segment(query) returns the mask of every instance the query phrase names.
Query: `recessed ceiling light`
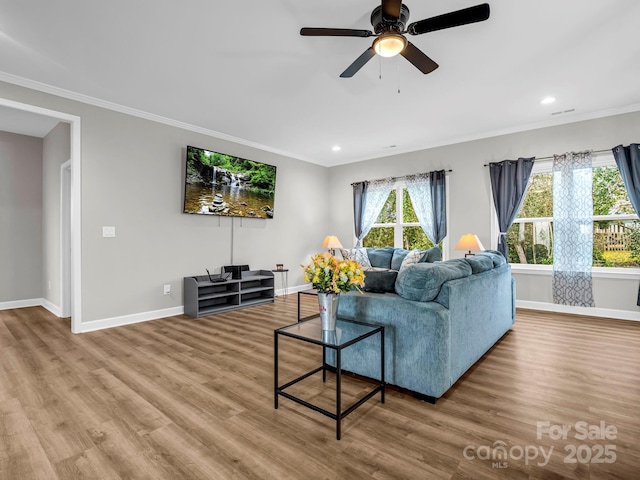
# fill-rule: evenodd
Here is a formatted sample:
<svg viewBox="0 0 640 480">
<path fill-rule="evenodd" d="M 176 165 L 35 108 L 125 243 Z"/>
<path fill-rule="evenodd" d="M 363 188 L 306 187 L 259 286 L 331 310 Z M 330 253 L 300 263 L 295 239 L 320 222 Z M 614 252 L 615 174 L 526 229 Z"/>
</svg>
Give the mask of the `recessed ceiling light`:
<svg viewBox="0 0 640 480">
<path fill-rule="evenodd" d="M 341 147 L 338 145 L 336 145 L 332 147 L 332 151 L 337 152 L 341 150 Z"/>
<path fill-rule="evenodd" d="M 549 97 L 546 97 L 541 100 L 541 104 L 550 104 L 555 102 L 556 100 L 556 98 L 551 96 L 547 96 Z"/>
</svg>

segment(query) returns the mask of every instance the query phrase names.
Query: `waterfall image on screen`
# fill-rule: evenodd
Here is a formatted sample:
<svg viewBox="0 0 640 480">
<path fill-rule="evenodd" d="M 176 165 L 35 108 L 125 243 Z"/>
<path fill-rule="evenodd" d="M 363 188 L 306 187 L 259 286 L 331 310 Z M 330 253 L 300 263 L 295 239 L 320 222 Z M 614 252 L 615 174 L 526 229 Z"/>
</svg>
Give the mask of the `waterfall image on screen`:
<svg viewBox="0 0 640 480">
<path fill-rule="evenodd" d="M 186 169 L 184 203 L 184 213 L 262 218 L 273 218 L 276 175 L 276 167 L 262 163 L 199 148 L 188 146 L 186 150 Z"/>
</svg>

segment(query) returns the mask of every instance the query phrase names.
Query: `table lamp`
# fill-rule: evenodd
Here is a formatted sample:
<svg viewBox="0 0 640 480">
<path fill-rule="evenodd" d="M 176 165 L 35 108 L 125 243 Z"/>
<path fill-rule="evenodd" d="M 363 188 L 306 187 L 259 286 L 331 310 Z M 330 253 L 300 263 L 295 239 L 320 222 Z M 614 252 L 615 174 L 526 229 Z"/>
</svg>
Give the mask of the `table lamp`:
<svg viewBox="0 0 640 480">
<path fill-rule="evenodd" d="M 456 246 L 455 245 L 455 250 L 467 250 L 469 253 L 465 253 L 465 257 L 471 256 L 475 255 L 470 251 L 474 250 L 477 251 L 481 251 L 485 250 L 482 244 L 478 238 L 475 234 L 463 234 L 460 238 Z"/>
<path fill-rule="evenodd" d="M 335 249 L 338 248 L 343 248 L 343 247 L 339 240 L 336 236 L 330 235 L 325 238 L 322 243 L 322 248 L 327 248 L 330 254 L 334 256 L 335 256 Z"/>
</svg>

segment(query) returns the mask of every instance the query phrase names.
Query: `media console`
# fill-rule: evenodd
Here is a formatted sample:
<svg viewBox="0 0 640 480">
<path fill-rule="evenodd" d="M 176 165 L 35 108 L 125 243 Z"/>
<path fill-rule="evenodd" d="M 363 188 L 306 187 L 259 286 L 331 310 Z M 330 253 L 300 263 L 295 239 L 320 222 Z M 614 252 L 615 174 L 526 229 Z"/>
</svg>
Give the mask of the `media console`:
<svg viewBox="0 0 640 480">
<path fill-rule="evenodd" d="M 184 313 L 195 318 L 266 303 L 274 302 L 274 276 L 272 272 L 267 270 L 256 270 L 254 271 L 243 271 L 240 279 L 231 279 L 219 281 L 221 275 L 210 275 L 184 277 Z"/>
</svg>

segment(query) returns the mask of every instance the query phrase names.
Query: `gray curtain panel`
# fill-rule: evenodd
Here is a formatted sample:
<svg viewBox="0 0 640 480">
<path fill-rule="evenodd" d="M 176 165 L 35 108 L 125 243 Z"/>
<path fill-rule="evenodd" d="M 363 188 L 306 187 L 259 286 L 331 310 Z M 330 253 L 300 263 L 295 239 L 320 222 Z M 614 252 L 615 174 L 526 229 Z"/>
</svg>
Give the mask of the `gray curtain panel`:
<svg viewBox="0 0 640 480">
<path fill-rule="evenodd" d="M 531 158 L 520 158 L 517 160 L 507 160 L 489 164 L 493 198 L 500 231 L 498 239 L 498 249 L 505 257 L 508 261 L 508 249 L 506 239 L 506 233 L 515 218 L 523 200 L 534 162 L 535 156 Z"/>
<path fill-rule="evenodd" d="M 434 237 L 432 240 L 436 246 L 447 236 L 446 205 L 446 174 L 445 170 L 434 171 L 429 172 L 433 221 L 433 233 Z"/>
<path fill-rule="evenodd" d="M 360 238 L 362 233 L 362 221 L 364 198 L 366 187 L 366 182 L 358 182 L 353 184 L 353 200 L 354 222 L 354 229 L 356 238 Z"/>
<path fill-rule="evenodd" d="M 627 191 L 630 200 L 635 210 L 636 214 L 640 215 L 640 144 L 632 144 L 626 147 L 620 145 L 612 149 L 613 154 Z M 640 288 L 639 286 L 637 301 L 637 305 L 640 306 Z"/>
</svg>

